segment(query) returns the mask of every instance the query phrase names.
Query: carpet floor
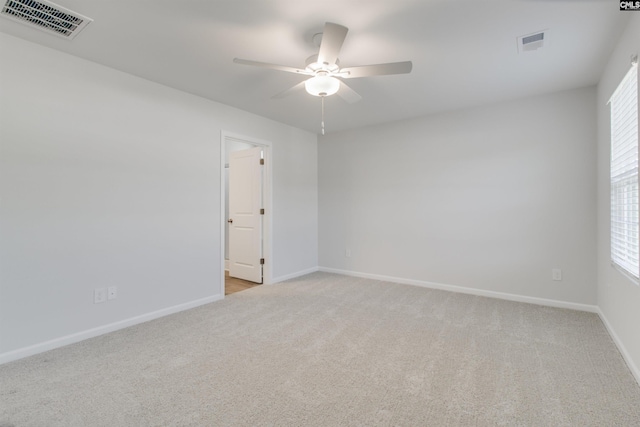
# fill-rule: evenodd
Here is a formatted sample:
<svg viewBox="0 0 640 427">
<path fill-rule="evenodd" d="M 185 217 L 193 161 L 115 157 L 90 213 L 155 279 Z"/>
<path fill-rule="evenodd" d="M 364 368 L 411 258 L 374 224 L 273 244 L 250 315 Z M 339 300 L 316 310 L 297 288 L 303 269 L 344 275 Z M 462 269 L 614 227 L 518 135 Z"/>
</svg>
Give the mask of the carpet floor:
<svg viewBox="0 0 640 427">
<path fill-rule="evenodd" d="M 640 425 L 640 389 L 597 314 L 553 308 L 324 273 L 315 273 L 272 286 L 261 286 L 229 296 L 223 300 L 0 366 L 0 426 L 351 426 L 636 426 Z"/>
</svg>

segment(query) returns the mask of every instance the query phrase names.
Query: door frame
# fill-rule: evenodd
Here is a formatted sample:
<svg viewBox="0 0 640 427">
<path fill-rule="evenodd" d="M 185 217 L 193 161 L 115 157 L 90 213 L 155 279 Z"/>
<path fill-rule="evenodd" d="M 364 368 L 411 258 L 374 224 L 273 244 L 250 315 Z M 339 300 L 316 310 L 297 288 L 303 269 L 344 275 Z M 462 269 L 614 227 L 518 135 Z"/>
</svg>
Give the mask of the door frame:
<svg viewBox="0 0 640 427">
<path fill-rule="evenodd" d="M 225 290 L 225 259 L 226 221 L 225 217 L 226 211 L 226 202 L 225 198 L 226 190 L 225 162 L 227 141 L 237 141 L 263 148 L 264 167 L 263 172 L 263 200 L 265 212 L 263 219 L 262 233 L 263 245 L 263 256 L 265 260 L 263 267 L 263 284 L 272 284 L 272 268 L 273 264 L 272 253 L 272 157 L 272 143 L 269 141 L 222 130 L 220 140 L 220 204 L 221 208 L 220 215 L 221 219 L 220 224 L 221 248 L 220 256 L 221 274 L 221 294 L 224 298 Z"/>
</svg>

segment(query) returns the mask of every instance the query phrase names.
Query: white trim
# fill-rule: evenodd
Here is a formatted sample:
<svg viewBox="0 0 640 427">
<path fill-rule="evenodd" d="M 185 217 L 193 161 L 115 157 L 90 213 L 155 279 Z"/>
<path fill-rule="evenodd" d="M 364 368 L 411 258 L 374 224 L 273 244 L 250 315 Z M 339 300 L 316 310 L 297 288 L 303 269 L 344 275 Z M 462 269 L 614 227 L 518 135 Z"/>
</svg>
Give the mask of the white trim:
<svg viewBox="0 0 640 427">
<path fill-rule="evenodd" d="M 635 277 L 634 275 L 618 264 L 614 261 L 610 259 L 610 264 L 613 269 L 614 269 L 624 277 L 627 281 L 636 286 L 640 285 L 640 283 L 639 278 Z"/>
<path fill-rule="evenodd" d="M 132 326 L 152 320 L 214 302 L 223 299 L 221 294 L 212 296 L 181 304 L 130 318 L 61 337 L 8 352 L 0 354 L 0 365 L 57 348 L 61 347 Z"/>
<path fill-rule="evenodd" d="M 561 308 L 597 313 L 599 308 L 595 305 L 591 305 L 534 297 L 524 296 L 500 292 L 465 287 L 418 280 L 350 271 L 323 267 L 319 267 L 319 271 L 340 274 L 348 276 L 358 277 L 423 287 L 473 295 L 488 297 L 506 300 L 533 304 L 552 307 Z"/>
<path fill-rule="evenodd" d="M 221 269 L 220 272 L 220 282 L 218 291 L 224 298 L 225 290 L 225 268 L 226 264 L 225 255 L 225 242 L 226 236 L 224 223 L 225 223 L 226 214 L 225 209 L 226 205 L 225 201 L 226 191 L 226 175 L 225 168 L 226 146 L 226 141 L 225 132 L 221 130 L 220 141 L 220 224 L 220 260 L 219 260 Z"/>
<path fill-rule="evenodd" d="M 638 384 L 640 385 L 640 371 L 620 339 L 604 314 L 599 307 L 595 306 L 531 297 L 522 296 L 492 291 L 487 291 L 463 287 L 416 280 L 342 270 L 324 267 L 314 267 L 308 269 L 282 276 L 273 279 L 272 284 L 299 277 L 319 271 L 392 282 L 429 288 L 496 298 L 514 301 L 597 313 L 605 326 Z M 187 310 L 223 299 L 222 294 L 209 297 L 178 305 L 76 333 L 12 351 L 0 354 L 0 365 L 88 339 L 176 313 Z"/>
<path fill-rule="evenodd" d="M 318 267 L 319 271 L 339 274 L 348 276 L 366 278 L 390 282 L 417 286 L 454 292 L 476 295 L 532 304 L 590 312 L 598 314 L 608 332 L 621 354 L 629 369 L 640 386 L 640 370 L 633 360 L 623 343 L 618 336 L 601 309 L 595 305 L 590 305 L 533 297 L 529 297 L 493 291 L 489 291 L 457 286 L 424 281 L 372 274 L 349 271 L 324 267 Z"/>
<path fill-rule="evenodd" d="M 319 271 L 319 267 L 315 267 L 289 274 L 275 278 L 273 278 L 271 284 L 273 284 L 292 279 L 309 274 Z"/>
<path fill-rule="evenodd" d="M 622 83 L 628 78 L 630 78 L 631 73 L 638 67 L 638 63 L 636 62 L 631 62 L 630 68 L 628 70 L 620 81 L 620 82 L 613 93 L 612 94 L 607 102 L 607 105 L 609 105 L 614 97 L 617 95 L 623 85 Z"/>
<path fill-rule="evenodd" d="M 606 328 L 609 334 L 616 345 L 626 363 L 637 382 L 640 386 L 640 369 L 635 364 L 632 357 L 631 357 L 623 343 L 618 336 L 608 320 L 600 308 L 598 306 L 597 312 Z"/>
</svg>

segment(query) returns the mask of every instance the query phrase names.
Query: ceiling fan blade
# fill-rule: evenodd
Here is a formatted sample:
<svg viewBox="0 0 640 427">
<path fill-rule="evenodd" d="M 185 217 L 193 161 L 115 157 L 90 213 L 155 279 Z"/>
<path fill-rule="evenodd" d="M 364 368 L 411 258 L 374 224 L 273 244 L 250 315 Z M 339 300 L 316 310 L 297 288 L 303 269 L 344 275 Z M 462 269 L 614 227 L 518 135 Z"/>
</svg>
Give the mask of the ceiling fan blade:
<svg viewBox="0 0 640 427">
<path fill-rule="evenodd" d="M 234 58 L 233 62 L 238 64 L 247 65 L 265 68 L 288 72 L 305 75 L 310 75 L 314 74 L 302 69 L 280 65 L 249 60 L 242 59 L 238 58 Z"/>
<path fill-rule="evenodd" d="M 341 81 L 340 87 L 337 93 L 340 97 L 350 104 L 360 101 L 362 99 L 360 95 L 343 82 Z"/>
<path fill-rule="evenodd" d="M 334 23 L 326 22 L 323 32 L 318 57 L 318 63 L 323 64 L 331 65 L 336 63 L 340 50 L 348 32 L 348 28 Z"/>
<path fill-rule="evenodd" d="M 404 74 L 410 73 L 412 69 L 412 61 L 403 61 L 405 62 L 388 63 L 372 65 L 359 66 L 340 69 L 339 75 L 343 78 L 354 78 L 374 76 L 383 75 Z"/>
<path fill-rule="evenodd" d="M 292 87 L 273 96 L 272 95 L 272 99 L 280 99 L 288 96 L 294 93 L 304 90 L 305 86 L 305 81 L 303 81 L 298 84 Z"/>
</svg>

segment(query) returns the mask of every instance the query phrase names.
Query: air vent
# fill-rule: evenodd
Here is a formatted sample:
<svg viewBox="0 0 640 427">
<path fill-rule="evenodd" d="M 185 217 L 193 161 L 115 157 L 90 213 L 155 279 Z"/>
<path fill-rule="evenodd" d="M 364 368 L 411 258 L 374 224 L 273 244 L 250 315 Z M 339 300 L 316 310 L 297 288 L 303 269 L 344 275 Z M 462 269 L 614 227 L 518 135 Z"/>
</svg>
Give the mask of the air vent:
<svg viewBox="0 0 640 427">
<path fill-rule="evenodd" d="M 45 0 L 7 0 L 2 8 L 0 15 L 15 21 L 20 22 L 67 39 L 72 39 L 87 25 L 93 20 Z"/>
<path fill-rule="evenodd" d="M 533 35 L 525 37 L 522 38 L 522 43 L 526 48 L 526 45 L 537 42 L 543 42 L 544 40 L 544 33 L 538 33 Z"/>
<path fill-rule="evenodd" d="M 521 36 L 517 38 L 518 48 L 518 52 L 520 53 L 537 50 L 545 46 L 548 40 L 548 30 L 544 30 L 538 32 Z"/>
</svg>

